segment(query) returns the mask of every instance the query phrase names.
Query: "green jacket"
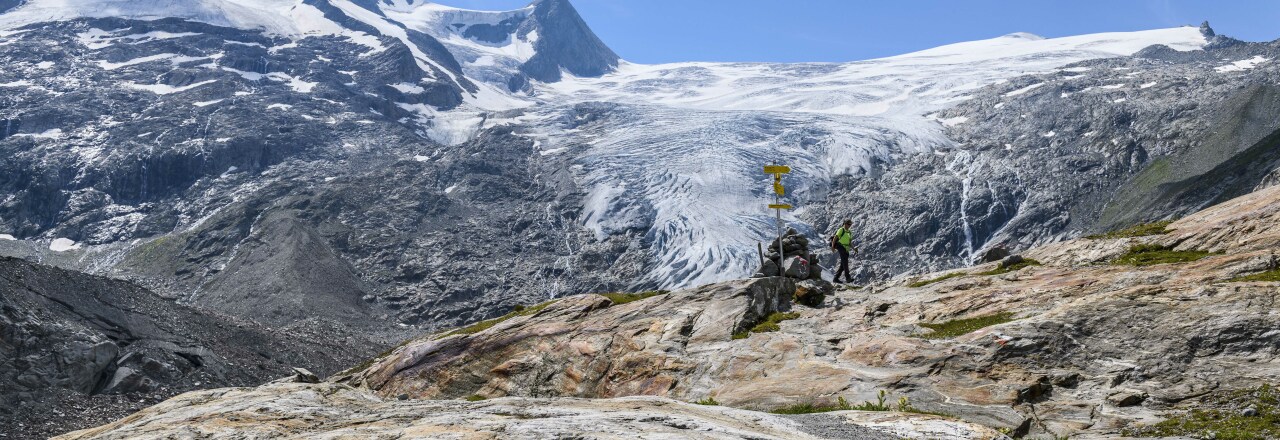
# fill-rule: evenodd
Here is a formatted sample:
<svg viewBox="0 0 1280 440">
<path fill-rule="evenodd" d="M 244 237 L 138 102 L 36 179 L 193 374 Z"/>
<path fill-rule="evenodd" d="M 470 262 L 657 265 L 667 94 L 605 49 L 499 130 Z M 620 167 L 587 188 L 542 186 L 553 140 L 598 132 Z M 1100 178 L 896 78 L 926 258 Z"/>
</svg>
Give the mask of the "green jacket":
<svg viewBox="0 0 1280 440">
<path fill-rule="evenodd" d="M 852 232 L 847 229 L 842 227 L 837 230 L 836 235 L 837 242 L 846 249 L 851 249 Z"/>
</svg>

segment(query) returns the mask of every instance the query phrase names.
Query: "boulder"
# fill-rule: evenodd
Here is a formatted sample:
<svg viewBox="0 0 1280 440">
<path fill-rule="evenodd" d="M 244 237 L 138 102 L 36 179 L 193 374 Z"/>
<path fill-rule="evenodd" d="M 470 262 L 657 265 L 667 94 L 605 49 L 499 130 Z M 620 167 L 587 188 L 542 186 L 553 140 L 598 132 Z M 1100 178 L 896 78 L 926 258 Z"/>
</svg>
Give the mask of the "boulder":
<svg viewBox="0 0 1280 440">
<path fill-rule="evenodd" d="M 779 272 L 777 262 L 776 264 L 776 259 L 766 259 L 759 270 L 757 272 L 761 274 L 764 277 L 771 277 L 778 276 Z"/>
<path fill-rule="evenodd" d="M 1006 257 L 1001 260 L 998 266 L 1001 269 L 1007 268 L 1021 263 L 1025 261 L 1021 255 L 1011 255 Z"/>
<path fill-rule="evenodd" d="M 1113 405 L 1119 407 L 1135 406 L 1143 402 L 1148 396 L 1146 392 L 1135 390 L 1121 390 L 1121 391 L 1114 393 L 1107 397 L 1107 401 Z"/>
<path fill-rule="evenodd" d="M 809 273 L 808 280 L 821 280 L 822 278 L 823 267 L 816 263 L 814 259 L 810 259 L 811 264 L 809 266 Z"/>
<path fill-rule="evenodd" d="M 998 246 L 987 250 L 981 256 L 975 264 L 989 263 L 999 261 L 1011 255 L 1011 254 L 1007 249 L 1002 246 Z"/>
<path fill-rule="evenodd" d="M 142 372 L 133 368 L 127 367 L 119 367 L 113 374 L 112 378 L 102 391 L 103 394 L 118 394 L 130 392 L 148 392 L 153 390 L 156 386 L 155 381 L 148 377 Z"/>
<path fill-rule="evenodd" d="M 807 279 L 809 276 L 809 262 L 803 258 L 798 256 L 794 256 L 784 260 L 783 274 L 787 277 L 797 279 Z"/>
<path fill-rule="evenodd" d="M 829 282 L 819 279 L 817 280 L 809 279 L 797 282 L 794 298 L 795 302 L 810 307 L 818 307 L 822 305 L 827 295 L 833 294 L 835 289 L 834 285 Z"/>
<path fill-rule="evenodd" d="M 304 368 L 298 367 L 294 367 L 293 370 L 295 374 L 294 378 L 294 382 L 301 383 L 319 383 L 320 379 L 317 375 Z"/>
</svg>

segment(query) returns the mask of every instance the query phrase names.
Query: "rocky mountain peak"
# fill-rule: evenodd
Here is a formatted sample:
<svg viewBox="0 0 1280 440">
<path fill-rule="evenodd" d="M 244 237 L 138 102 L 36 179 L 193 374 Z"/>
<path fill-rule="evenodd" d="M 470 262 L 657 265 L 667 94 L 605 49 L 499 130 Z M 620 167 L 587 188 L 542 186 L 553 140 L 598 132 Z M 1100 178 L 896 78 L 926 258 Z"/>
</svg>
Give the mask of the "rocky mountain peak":
<svg viewBox="0 0 1280 440">
<path fill-rule="evenodd" d="M 0 13 L 3 13 L 22 4 L 24 0 L 0 0 Z"/>
<path fill-rule="evenodd" d="M 1044 40 L 1045 38 L 1039 35 L 1034 34 L 1026 32 L 1017 32 L 1004 35 L 1001 38 L 1015 39 L 1033 41 Z"/>
<path fill-rule="evenodd" d="M 1217 35 L 1214 29 L 1209 25 L 1211 24 L 1207 21 L 1203 21 L 1199 28 L 1201 34 L 1207 38 L 1211 38 Z"/>
<path fill-rule="evenodd" d="M 539 38 L 535 44 L 536 54 L 519 69 L 531 78 L 545 82 L 560 81 L 562 69 L 580 77 L 598 77 L 613 70 L 618 66 L 619 57 L 599 39 L 567 0 L 539 0 L 533 3 L 534 9 L 533 16 L 536 20 Z"/>
</svg>

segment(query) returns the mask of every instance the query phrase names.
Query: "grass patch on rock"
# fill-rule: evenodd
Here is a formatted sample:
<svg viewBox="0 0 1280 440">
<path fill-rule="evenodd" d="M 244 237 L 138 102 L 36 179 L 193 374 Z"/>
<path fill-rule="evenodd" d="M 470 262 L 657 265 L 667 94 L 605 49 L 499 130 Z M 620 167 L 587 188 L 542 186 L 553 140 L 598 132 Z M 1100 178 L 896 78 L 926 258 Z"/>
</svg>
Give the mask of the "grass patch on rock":
<svg viewBox="0 0 1280 440">
<path fill-rule="evenodd" d="M 992 270 L 977 273 L 974 275 L 988 276 L 999 275 L 1017 271 L 1030 266 L 1039 266 L 1042 264 L 1038 261 L 1033 259 L 1023 259 L 1023 260 L 1015 264 L 1003 267 L 998 267 Z"/>
<path fill-rule="evenodd" d="M 1152 244 L 1131 245 L 1129 252 L 1115 259 L 1110 264 L 1115 265 L 1147 266 L 1161 264 L 1189 262 L 1199 260 L 1212 254 L 1210 252 L 1197 250 L 1177 251 L 1170 247 Z"/>
<path fill-rule="evenodd" d="M 1228 282 L 1280 282 L 1280 269 L 1274 269 L 1268 271 L 1241 276 L 1228 280 Z"/>
<path fill-rule="evenodd" d="M 466 397 L 464 399 L 469 402 L 474 402 L 486 400 L 487 398 L 483 396 L 477 394 L 473 394 Z"/>
<path fill-rule="evenodd" d="M 960 319 L 948 321 L 941 323 L 920 323 L 919 326 L 932 330 L 931 332 L 920 336 L 925 339 L 948 339 L 967 334 L 982 328 L 1005 323 L 1010 322 L 1014 320 L 1014 314 L 1009 312 L 1002 312 L 996 314 L 972 318 Z"/>
<path fill-rule="evenodd" d="M 1127 238 L 1168 234 L 1170 231 L 1166 228 L 1174 221 L 1168 220 L 1140 224 L 1100 234 L 1086 236 L 1085 238 L 1092 239 L 1110 239 Z"/>
<path fill-rule="evenodd" d="M 1230 440 L 1263 440 L 1280 438 L 1280 393 L 1273 386 L 1265 384 L 1257 388 L 1240 390 L 1221 393 L 1208 397 L 1195 409 L 1175 415 L 1153 425 L 1142 426 L 1126 429 L 1125 435 L 1137 437 L 1167 437 L 1182 436 L 1203 439 Z"/>
<path fill-rule="evenodd" d="M 722 405 L 713 397 L 710 397 L 703 399 L 693 402 L 693 403 L 698 405 L 713 406 L 717 406 Z"/>
<path fill-rule="evenodd" d="M 916 281 L 906 285 L 909 287 L 916 288 L 958 277 L 969 275 L 964 272 L 953 272 L 936 278 Z"/>
<path fill-rule="evenodd" d="M 612 305 L 619 305 L 641 300 L 655 296 L 667 294 L 670 291 L 662 290 L 651 291 L 634 293 L 604 293 L 600 295 L 607 297 L 612 303 Z"/>
<path fill-rule="evenodd" d="M 834 405 L 827 405 L 807 403 L 783 406 L 770 411 L 775 414 L 789 414 L 787 415 L 821 413 L 825 412 L 854 410 L 859 411 L 872 411 L 885 412 L 892 411 L 931 415 L 952 418 L 956 417 L 947 414 L 925 411 L 915 408 L 906 396 L 899 397 L 896 405 L 887 403 L 888 395 L 884 390 L 880 390 L 876 402 L 865 401 L 857 405 L 853 405 L 841 396 Z"/>
<path fill-rule="evenodd" d="M 750 329 L 737 333 L 733 334 L 732 339 L 745 339 L 752 333 L 775 332 L 780 330 L 779 323 L 786 320 L 795 319 L 800 317 L 799 312 L 791 312 L 787 313 L 779 312 L 774 312 L 769 315 Z"/>
<path fill-rule="evenodd" d="M 500 317 L 474 323 L 448 332 L 435 339 L 442 339 L 446 337 L 462 334 L 474 334 L 488 329 L 514 317 L 533 315 L 557 301 L 553 300 L 533 306 L 516 306 L 514 310 Z"/>
</svg>

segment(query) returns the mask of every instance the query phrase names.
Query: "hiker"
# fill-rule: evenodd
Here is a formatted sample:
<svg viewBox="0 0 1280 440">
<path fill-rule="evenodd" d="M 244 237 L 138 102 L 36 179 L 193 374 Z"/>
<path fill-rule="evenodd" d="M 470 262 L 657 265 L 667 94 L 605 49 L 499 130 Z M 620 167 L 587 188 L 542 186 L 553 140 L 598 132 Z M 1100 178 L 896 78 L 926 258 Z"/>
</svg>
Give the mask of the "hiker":
<svg viewBox="0 0 1280 440">
<path fill-rule="evenodd" d="M 830 239 L 830 247 L 839 254 L 840 261 L 839 268 L 835 273 L 832 281 L 835 283 L 840 283 L 840 277 L 843 272 L 846 278 L 846 283 L 854 283 L 849 268 L 849 261 L 850 251 L 853 249 L 851 245 L 852 235 L 850 229 L 852 225 L 852 220 L 846 219 L 843 224 Z"/>
</svg>

